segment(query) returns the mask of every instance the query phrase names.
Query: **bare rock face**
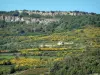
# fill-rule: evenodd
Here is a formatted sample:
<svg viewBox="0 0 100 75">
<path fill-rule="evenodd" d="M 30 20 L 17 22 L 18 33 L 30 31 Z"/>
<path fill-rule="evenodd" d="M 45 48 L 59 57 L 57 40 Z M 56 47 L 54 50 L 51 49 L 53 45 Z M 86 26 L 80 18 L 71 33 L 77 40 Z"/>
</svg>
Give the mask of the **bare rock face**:
<svg viewBox="0 0 100 75">
<path fill-rule="evenodd" d="M 41 23 L 45 24 L 53 22 L 59 21 L 59 19 L 49 18 L 33 18 L 29 16 L 33 15 L 46 16 L 44 17 L 49 16 L 53 17 L 57 15 L 69 15 L 73 16 L 84 15 L 93 15 L 94 13 L 83 12 L 77 11 L 68 11 L 70 12 L 64 11 L 47 11 L 49 12 L 45 11 L 25 11 L 21 10 L 23 11 L 18 11 L 20 15 L 21 14 L 23 13 L 23 12 L 28 14 L 28 17 L 24 17 L 26 16 L 22 17 L 18 16 L 19 15 L 15 16 L 16 15 L 13 16 L 9 15 L 5 15 L 1 14 L 0 19 L 1 20 L 3 20 L 7 22 L 23 22 L 27 24 L 32 23 Z"/>
<path fill-rule="evenodd" d="M 3 20 L 7 22 L 16 22 L 21 21 L 19 22 L 24 21 L 24 19 L 20 17 L 16 16 L 2 16 L 4 15 L 0 16 L 0 20 Z"/>
<path fill-rule="evenodd" d="M 59 21 L 58 19 L 47 19 L 35 18 L 25 17 L 13 16 L 2 16 L 4 15 L 0 16 L 0 20 L 3 20 L 7 22 L 25 22 L 26 24 L 33 23 L 42 23 L 47 24 L 47 23 Z"/>
</svg>

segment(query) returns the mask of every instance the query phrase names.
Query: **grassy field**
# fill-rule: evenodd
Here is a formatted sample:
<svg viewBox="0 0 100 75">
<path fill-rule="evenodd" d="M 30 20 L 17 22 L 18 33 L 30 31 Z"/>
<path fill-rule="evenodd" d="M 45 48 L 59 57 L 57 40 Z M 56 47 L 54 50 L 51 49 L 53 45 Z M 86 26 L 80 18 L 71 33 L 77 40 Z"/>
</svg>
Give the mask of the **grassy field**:
<svg viewBox="0 0 100 75">
<path fill-rule="evenodd" d="M 11 59 L 16 57 L 14 56 L 7 55 L 9 56 L 5 55 L 0 55 L 0 59 Z"/>
<path fill-rule="evenodd" d="M 16 75 L 44 75 L 44 74 L 48 75 L 49 73 L 49 69 L 47 68 L 34 68 L 36 69 L 31 69 L 23 71 L 19 74 Z"/>
</svg>

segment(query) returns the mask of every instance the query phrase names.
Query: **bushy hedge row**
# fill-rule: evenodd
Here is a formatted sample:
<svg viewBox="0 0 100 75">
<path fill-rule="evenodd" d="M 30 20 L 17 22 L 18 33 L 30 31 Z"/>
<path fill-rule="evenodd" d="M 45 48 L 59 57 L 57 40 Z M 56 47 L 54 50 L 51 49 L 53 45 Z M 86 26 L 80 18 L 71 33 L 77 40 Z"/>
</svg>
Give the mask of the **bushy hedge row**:
<svg viewBox="0 0 100 75">
<path fill-rule="evenodd" d="M 100 55 L 99 57 L 100 53 L 100 50 L 98 49 L 99 50 L 89 51 L 91 52 L 87 51 L 84 53 L 78 56 L 71 56 L 67 57 L 62 61 L 55 63 L 56 64 L 52 67 L 51 71 L 51 75 L 89 75 L 100 74 Z"/>
</svg>

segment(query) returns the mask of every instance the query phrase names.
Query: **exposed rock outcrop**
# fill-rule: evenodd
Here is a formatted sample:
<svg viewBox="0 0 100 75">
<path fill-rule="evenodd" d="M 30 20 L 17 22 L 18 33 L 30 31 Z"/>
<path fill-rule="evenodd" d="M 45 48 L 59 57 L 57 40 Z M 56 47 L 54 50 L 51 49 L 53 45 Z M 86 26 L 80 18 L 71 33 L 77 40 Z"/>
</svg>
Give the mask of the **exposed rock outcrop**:
<svg viewBox="0 0 100 75">
<path fill-rule="evenodd" d="M 59 21 L 59 19 L 46 19 L 42 18 L 44 19 L 39 18 L 35 18 L 25 17 L 13 16 L 2 16 L 4 15 L 0 16 L 0 20 L 3 20 L 7 22 L 25 22 L 26 24 L 33 23 L 42 23 L 47 24 L 47 23 Z"/>
</svg>

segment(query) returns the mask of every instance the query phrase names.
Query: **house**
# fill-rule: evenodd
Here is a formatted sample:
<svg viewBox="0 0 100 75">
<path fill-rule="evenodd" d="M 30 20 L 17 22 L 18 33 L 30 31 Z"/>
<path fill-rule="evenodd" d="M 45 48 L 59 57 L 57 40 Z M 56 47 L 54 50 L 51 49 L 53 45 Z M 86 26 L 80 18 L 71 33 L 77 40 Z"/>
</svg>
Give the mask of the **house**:
<svg viewBox="0 0 100 75">
<path fill-rule="evenodd" d="M 64 42 L 60 41 L 56 44 L 58 45 L 61 46 L 59 45 L 64 45 Z"/>
</svg>

